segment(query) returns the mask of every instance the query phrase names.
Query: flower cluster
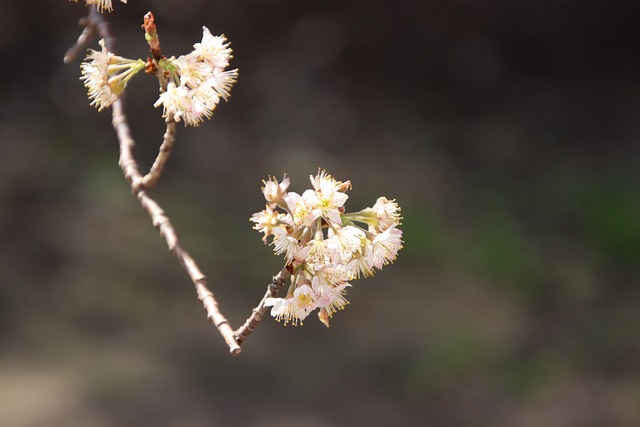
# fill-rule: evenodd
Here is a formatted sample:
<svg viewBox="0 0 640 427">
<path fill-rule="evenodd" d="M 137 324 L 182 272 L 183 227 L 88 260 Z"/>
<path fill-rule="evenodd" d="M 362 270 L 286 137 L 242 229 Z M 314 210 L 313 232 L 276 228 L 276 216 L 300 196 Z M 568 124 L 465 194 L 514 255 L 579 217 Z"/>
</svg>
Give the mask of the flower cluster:
<svg viewBox="0 0 640 427">
<path fill-rule="evenodd" d="M 345 213 L 344 205 L 349 196 L 345 192 L 351 188 L 351 183 L 338 181 L 324 171 L 319 171 L 318 175 L 310 177 L 312 188 L 307 190 L 301 195 L 288 191 L 289 180 L 286 176 L 281 182 L 271 176 L 264 184 L 262 191 L 267 202 L 265 210 L 254 214 L 250 219 L 255 224 L 253 228 L 264 234 L 263 240 L 266 244 L 270 237 L 275 254 L 284 256 L 291 271 L 291 284 L 285 298 L 267 298 L 264 305 L 272 307 L 271 314 L 279 321 L 299 325 L 314 309 L 319 309 L 318 318 L 329 327 L 329 319 L 336 311 L 344 308 L 348 303 L 344 295 L 352 280 L 371 275 L 377 270 L 394 261 L 402 245 L 402 231 L 397 228 L 400 224 L 400 208 L 395 201 L 380 197 L 373 206 L 354 213 Z"/>
<path fill-rule="evenodd" d="M 102 11 L 106 10 L 110 12 L 113 9 L 111 0 L 86 0 L 86 4 L 88 5 L 95 4 L 97 9 L 100 12 L 104 12 Z M 126 4 L 128 0 L 122 0 L 120 1 Z M 78 1 L 76 0 L 72 0 L 76 2 Z"/>
<path fill-rule="evenodd" d="M 172 115 L 176 121 L 183 119 L 185 124 L 197 126 L 201 121 L 211 116 L 220 99 L 227 99 L 230 95 L 230 89 L 237 79 L 238 69 L 224 70 L 228 67 L 232 52 L 225 36 L 212 36 L 207 28 L 203 26 L 203 37 L 201 43 L 194 44 L 194 49 L 191 53 L 178 57 L 166 58 L 159 61 L 159 67 L 169 71 L 170 80 L 166 91 L 162 93 L 154 106 L 158 108 L 161 104 L 164 108 L 163 116 Z"/>
<path fill-rule="evenodd" d="M 225 70 L 231 57 L 231 50 L 225 36 L 212 36 L 207 28 L 203 27 L 203 42 L 194 44 L 194 49 L 191 53 L 179 57 L 164 58 L 158 61 L 158 67 L 170 77 L 167 87 L 153 106 L 164 106 L 163 116 L 171 115 L 176 121 L 184 120 L 184 124 L 195 126 L 211 116 L 221 97 L 226 100 L 230 95 L 230 90 L 237 77 L 238 70 Z M 145 63 L 142 59 L 132 60 L 115 55 L 107 50 L 103 40 L 100 40 L 101 51 L 90 50 L 85 62 L 81 63 L 82 79 L 87 88 L 91 104 L 101 110 L 112 105 L 118 98 L 131 78 L 137 73 L 145 69 Z"/>
</svg>

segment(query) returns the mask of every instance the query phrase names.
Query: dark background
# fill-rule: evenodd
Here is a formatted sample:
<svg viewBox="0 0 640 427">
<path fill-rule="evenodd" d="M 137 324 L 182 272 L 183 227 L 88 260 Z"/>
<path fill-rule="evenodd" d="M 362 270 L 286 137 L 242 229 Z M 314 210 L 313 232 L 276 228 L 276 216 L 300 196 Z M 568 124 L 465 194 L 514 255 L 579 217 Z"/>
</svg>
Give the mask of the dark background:
<svg viewBox="0 0 640 427">
<path fill-rule="evenodd" d="M 0 2 L 0 367 L 0 418 L 5 426 L 148 426 L 163 427 L 240 426 L 449 426 L 640 426 L 640 77 L 638 13 L 625 2 L 543 1 L 185 1 L 179 0 L 114 2 L 114 12 L 108 15 L 122 55 L 134 58 L 148 56 L 140 24 L 146 11 L 154 11 L 166 55 L 186 54 L 201 37 L 202 24 L 230 38 L 240 76 L 229 102 L 221 104 L 212 119 L 196 129 L 181 127 L 168 168 L 154 193 L 175 224 L 186 247 L 199 262 L 233 327 L 242 323 L 282 263 L 251 229 L 250 214 L 262 209 L 261 179 L 288 173 L 294 191 L 302 192 L 319 166 L 354 185 L 346 206 L 351 212 L 373 204 L 379 195 L 397 199 L 403 209 L 406 246 L 395 263 L 371 279 L 356 281 L 349 293 L 350 305 L 334 317 L 329 331 L 312 317 L 297 329 L 266 318 L 235 359 L 205 317 L 189 279 L 169 253 L 130 191 L 117 165 L 117 145 L 108 114 L 89 107 L 77 62 L 65 67 L 61 57 L 78 36 L 83 3 L 48 1 Z M 127 106 L 142 165 L 150 165 L 164 132 L 154 79 L 139 75 L 131 82 Z"/>
</svg>

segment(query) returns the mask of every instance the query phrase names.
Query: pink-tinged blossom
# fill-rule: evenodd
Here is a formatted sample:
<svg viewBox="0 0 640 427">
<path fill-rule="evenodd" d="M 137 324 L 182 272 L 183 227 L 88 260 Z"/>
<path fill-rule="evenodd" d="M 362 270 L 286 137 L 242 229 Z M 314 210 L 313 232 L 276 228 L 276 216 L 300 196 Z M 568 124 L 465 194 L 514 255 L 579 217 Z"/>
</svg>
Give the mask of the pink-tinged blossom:
<svg viewBox="0 0 640 427">
<path fill-rule="evenodd" d="M 316 176 L 311 178 L 312 189 L 305 190 L 302 195 L 288 191 L 289 179 L 279 183 L 274 177 L 264 182 L 263 193 L 267 202 L 267 209 L 252 216 L 251 221 L 255 223 L 254 228 L 264 234 L 263 241 L 269 236 L 273 237 L 274 253 L 285 256 L 287 269 L 292 272 L 292 282 L 286 298 L 267 298 L 266 305 L 272 307 L 271 313 L 278 321 L 297 324 L 306 318 L 312 310 L 318 309 L 319 320 L 329 327 L 329 320 L 334 313 L 347 305 L 346 292 L 354 279 L 373 275 L 376 270 L 393 261 L 402 247 L 402 232 L 397 228 L 400 220 L 400 207 L 392 200 L 380 197 L 374 206 L 354 213 L 346 213 L 344 205 L 348 197 L 344 192 L 351 188 L 351 183 L 338 181 L 322 170 Z M 364 228 L 357 224 L 366 224 Z"/>
<path fill-rule="evenodd" d="M 375 237 L 372 243 L 372 248 L 368 258 L 371 265 L 376 268 L 379 269 L 395 260 L 398 252 L 402 247 L 402 231 L 392 226 Z"/>
<path fill-rule="evenodd" d="M 400 211 L 401 210 L 398 204 L 393 200 L 389 200 L 383 196 L 377 199 L 376 203 L 371 209 L 376 213 L 378 221 L 378 227 L 380 231 L 384 231 L 393 226 L 399 225 L 401 220 Z"/>
<path fill-rule="evenodd" d="M 329 318 L 331 318 L 336 311 L 344 309 L 349 303 L 345 296 L 347 287 L 351 287 L 350 283 L 343 283 L 338 285 L 332 286 L 320 281 L 314 281 L 313 289 L 317 297 L 316 305 L 320 310 L 318 314 L 321 321 L 329 328 Z"/>
<path fill-rule="evenodd" d="M 305 284 L 296 287 L 293 295 L 294 305 L 296 308 L 296 315 L 300 320 L 304 320 L 308 315 L 312 311 L 316 308 L 316 300 L 317 296 L 311 287 Z"/>
<path fill-rule="evenodd" d="M 297 203 L 300 198 L 300 194 L 293 192 L 288 192 L 284 197 L 286 207 L 285 209 L 289 212 L 293 213 L 295 212 Z"/>
<path fill-rule="evenodd" d="M 296 200 L 293 212 L 294 224 L 297 226 L 311 227 L 315 221 L 320 217 L 320 211 L 316 207 L 316 199 L 314 198 L 314 194 L 312 190 L 307 190 Z"/>
<path fill-rule="evenodd" d="M 262 189 L 263 194 L 267 203 L 271 205 L 275 208 L 277 206 L 284 208 L 287 206 L 285 199 L 290 182 L 289 178 L 285 176 L 281 183 L 274 177 L 269 177 L 269 180 L 263 181 L 264 185 Z"/>
<path fill-rule="evenodd" d="M 254 229 L 264 233 L 263 240 L 266 244 L 268 236 L 272 235 L 275 227 L 284 227 L 290 220 L 287 215 L 274 211 L 270 206 L 266 206 L 265 210 L 258 213 L 253 214 L 250 220 L 255 223 Z"/>
</svg>

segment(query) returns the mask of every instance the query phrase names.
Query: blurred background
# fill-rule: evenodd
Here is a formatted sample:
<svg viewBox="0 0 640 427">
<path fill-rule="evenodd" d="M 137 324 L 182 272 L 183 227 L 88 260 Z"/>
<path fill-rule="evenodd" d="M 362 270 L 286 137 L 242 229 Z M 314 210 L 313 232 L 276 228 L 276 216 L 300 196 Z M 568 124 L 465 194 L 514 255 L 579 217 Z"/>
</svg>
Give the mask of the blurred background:
<svg viewBox="0 0 640 427">
<path fill-rule="evenodd" d="M 240 77 L 230 99 L 199 129 L 179 127 L 177 145 L 155 194 L 177 227 L 184 245 L 199 262 L 233 327 L 242 324 L 282 263 L 251 228 L 250 215 L 262 209 L 261 179 L 289 174 L 293 191 L 303 191 L 319 167 L 354 185 L 347 206 L 351 212 L 372 205 L 380 194 L 397 200 L 403 208 L 405 247 L 395 264 L 370 279 L 353 282 L 347 309 L 334 316 L 329 330 L 310 317 L 303 327 L 286 327 L 267 317 L 247 341 L 239 358 L 232 358 L 217 331 L 208 323 L 189 280 L 130 193 L 117 165 L 118 151 L 108 112 L 91 108 L 79 78 L 79 60 L 66 67 L 61 60 L 80 32 L 77 21 L 86 11 L 81 1 L 0 2 L 0 98 L 0 418 L 6 427 L 249 426 L 431 426 L 435 427 L 640 426 L 640 80 L 637 11 L 620 3 L 550 0 L 517 2 L 480 0 L 378 2 L 361 0 L 303 2 L 287 0 L 187 1 L 171 0 L 116 2 L 109 19 L 122 56 L 147 58 L 147 49 L 140 26 L 144 12 L 154 11 L 165 55 L 182 55 L 201 39 L 203 25 L 231 40 Z M 126 102 L 141 164 L 149 167 L 165 131 L 159 110 L 153 108 L 158 83 L 139 75 L 131 84 Z"/>
</svg>

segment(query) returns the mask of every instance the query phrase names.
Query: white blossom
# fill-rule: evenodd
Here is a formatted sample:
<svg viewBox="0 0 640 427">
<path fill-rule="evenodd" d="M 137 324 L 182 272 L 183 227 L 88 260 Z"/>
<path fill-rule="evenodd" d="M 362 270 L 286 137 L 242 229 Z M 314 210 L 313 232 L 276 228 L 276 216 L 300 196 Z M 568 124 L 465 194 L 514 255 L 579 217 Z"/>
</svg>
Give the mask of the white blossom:
<svg viewBox="0 0 640 427">
<path fill-rule="evenodd" d="M 316 302 L 317 297 L 313 289 L 306 284 L 302 284 L 294 291 L 292 297 L 284 299 L 282 298 L 266 298 L 264 306 L 272 306 L 271 315 L 275 317 L 277 321 L 283 321 L 284 325 L 291 323 L 295 326 L 301 323 L 308 315 L 312 311 L 317 307 Z"/>
<path fill-rule="evenodd" d="M 163 106 L 163 116 L 166 117 L 172 115 L 175 121 L 180 121 L 183 116 L 190 121 L 194 119 L 191 116 L 191 112 L 193 108 L 192 103 L 192 98 L 189 93 L 189 89 L 184 86 L 176 86 L 174 82 L 169 82 L 167 89 L 162 93 L 160 94 L 159 98 L 154 105 L 156 107 Z"/>
<path fill-rule="evenodd" d="M 364 254 L 354 256 L 346 265 L 346 270 L 350 272 L 353 278 L 367 277 L 374 274 L 374 270 L 369 259 L 369 257 L 365 254 L 370 252 L 369 248 Z M 371 247 L 371 243 L 368 243 L 365 247 L 370 248 Z"/>
<path fill-rule="evenodd" d="M 89 50 L 89 54 L 81 65 L 81 78 L 88 90 L 88 96 L 92 100 L 91 105 L 95 106 L 100 111 L 105 108 L 111 106 L 118 98 L 125 88 L 128 82 L 133 76 L 144 68 L 144 61 L 140 60 L 132 60 L 115 55 L 107 50 L 105 45 L 104 40 L 99 40 L 102 51 Z"/>
<path fill-rule="evenodd" d="M 202 121 L 211 117 L 221 98 L 227 100 L 230 95 L 231 88 L 237 79 L 238 69 L 225 70 L 231 57 L 231 50 L 225 36 L 213 37 L 207 28 L 203 26 L 203 38 L 201 43 L 194 44 L 194 51 L 179 57 L 164 58 L 157 64 L 168 73 L 171 79 L 167 88 L 154 105 L 157 106 L 164 105 L 163 117 L 172 113 L 177 122 L 182 119 L 186 125 L 198 126 Z M 169 87 L 174 84 L 174 88 Z"/>
<path fill-rule="evenodd" d="M 348 195 L 343 192 L 345 184 L 339 181 L 335 180 L 332 176 L 322 171 L 316 176 L 309 176 L 313 187 L 313 195 L 309 194 L 309 198 L 315 201 L 315 209 L 319 210 L 321 215 L 334 224 L 341 224 L 340 213 L 340 209 L 348 199 Z"/>
<path fill-rule="evenodd" d="M 192 53 L 198 60 L 206 63 L 215 68 L 226 68 L 229 64 L 229 60 L 232 56 L 232 51 L 229 47 L 229 43 L 224 35 L 218 36 L 213 36 L 207 27 L 203 25 L 203 33 L 202 42 L 194 44 L 194 50 Z"/>
<path fill-rule="evenodd" d="M 332 236 L 327 241 L 327 246 L 332 252 L 334 261 L 337 262 L 346 264 L 362 249 L 363 241 L 366 238 L 365 232 L 360 228 L 353 226 L 347 226 L 331 232 Z"/>
<path fill-rule="evenodd" d="M 178 70 L 180 84 L 189 88 L 194 88 L 200 86 L 205 81 L 206 81 L 213 72 L 213 68 L 207 64 L 196 59 L 196 56 L 190 54 L 188 55 L 184 55 L 177 58 L 172 58 L 168 60 Z"/>
<path fill-rule="evenodd" d="M 312 190 L 307 190 L 300 196 L 296 198 L 295 206 L 293 210 L 294 225 L 300 226 L 311 227 L 314 222 L 319 218 L 321 211 L 317 207 L 316 199 Z"/>
<path fill-rule="evenodd" d="M 229 70 L 224 70 L 220 68 L 214 68 L 210 76 L 205 82 L 210 85 L 212 89 L 216 91 L 219 95 L 221 97 L 226 100 L 230 97 L 230 90 L 233 85 L 237 81 L 238 71 L 237 69 Z"/>
<path fill-rule="evenodd" d="M 274 238 L 272 243 L 274 247 L 274 251 L 276 255 L 285 254 L 285 258 L 290 262 L 292 260 L 299 249 L 298 243 L 297 239 L 293 237 L 289 234 L 285 228 L 279 227 L 273 229 L 272 233 L 273 233 Z"/>
<path fill-rule="evenodd" d="M 301 252 L 303 253 L 296 254 L 296 257 L 304 256 L 303 260 L 310 264 L 314 265 L 315 264 L 321 266 L 328 264 L 331 260 L 329 246 L 328 248 L 326 244 L 327 240 L 323 239 L 314 239 L 309 242 Z"/>
<path fill-rule="evenodd" d="M 271 315 L 276 318 L 277 321 L 282 321 L 280 320 L 285 319 L 285 324 L 287 324 L 292 315 L 291 313 L 292 307 L 292 299 L 276 298 L 266 298 L 265 301 L 264 306 L 268 307 L 271 306 Z"/>
</svg>

